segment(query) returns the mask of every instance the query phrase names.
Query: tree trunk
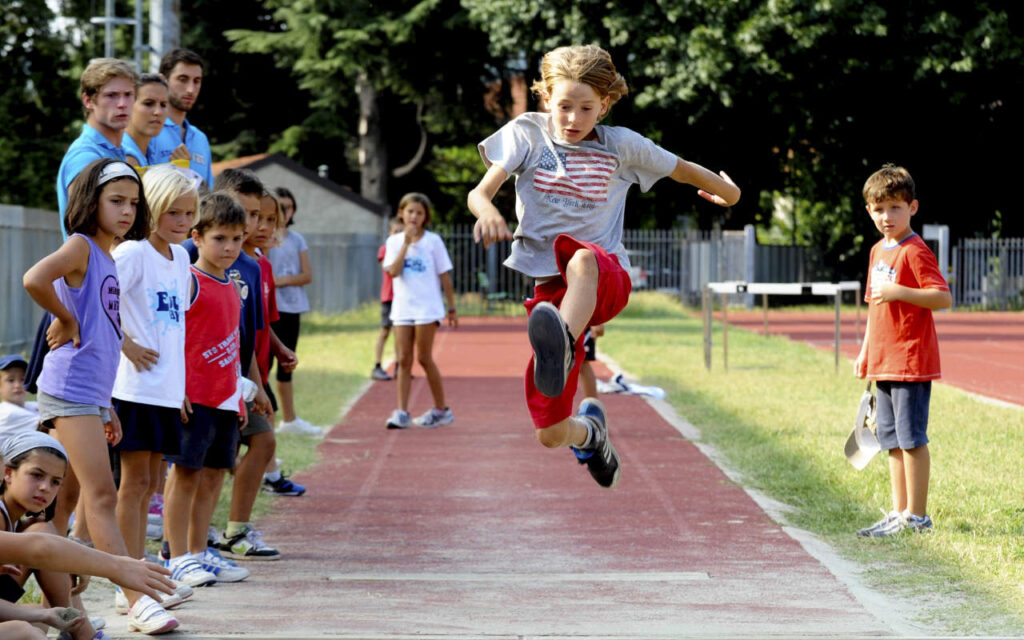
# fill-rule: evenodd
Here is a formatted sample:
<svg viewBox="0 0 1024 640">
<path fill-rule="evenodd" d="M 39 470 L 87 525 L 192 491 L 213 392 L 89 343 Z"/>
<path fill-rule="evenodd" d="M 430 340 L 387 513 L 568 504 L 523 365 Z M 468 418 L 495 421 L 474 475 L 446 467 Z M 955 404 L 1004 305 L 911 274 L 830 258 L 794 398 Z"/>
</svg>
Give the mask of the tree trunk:
<svg viewBox="0 0 1024 640">
<path fill-rule="evenodd" d="M 357 81 L 360 109 L 359 133 L 360 137 L 359 159 L 361 174 L 361 195 L 369 200 L 387 205 L 387 154 L 381 131 L 378 101 L 378 92 L 364 72 Z"/>
</svg>

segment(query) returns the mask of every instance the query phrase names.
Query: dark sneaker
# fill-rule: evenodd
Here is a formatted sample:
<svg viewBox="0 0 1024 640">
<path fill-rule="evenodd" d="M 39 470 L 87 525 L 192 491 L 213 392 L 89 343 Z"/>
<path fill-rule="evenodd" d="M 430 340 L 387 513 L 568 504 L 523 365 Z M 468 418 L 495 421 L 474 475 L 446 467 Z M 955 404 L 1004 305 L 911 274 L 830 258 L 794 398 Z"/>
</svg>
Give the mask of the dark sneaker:
<svg viewBox="0 0 1024 640">
<path fill-rule="evenodd" d="M 534 353 L 534 382 L 537 389 L 546 397 L 557 397 L 561 395 L 574 362 L 574 346 L 566 325 L 556 307 L 548 302 L 539 302 L 531 312 L 528 321 L 528 334 Z"/>
<path fill-rule="evenodd" d="M 293 482 L 282 474 L 280 478 L 275 481 L 271 481 L 264 477 L 262 487 L 265 492 L 280 496 L 301 496 L 306 492 L 306 488 L 302 485 Z"/>
<path fill-rule="evenodd" d="M 577 415 L 588 420 L 593 428 L 593 433 L 589 447 L 585 450 L 572 448 L 580 464 L 586 464 L 591 475 L 600 486 L 607 488 L 615 488 L 620 476 L 620 468 L 618 455 L 608 436 L 605 410 L 599 399 L 587 398 L 581 402 Z"/>
<path fill-rule="evenodd" d="M 372 370 L 370 377 L 374 380 L 383 381 L 387 381 L 392 379 L 392 377 L 378 365 Z"/>
<path fill-rule="evenodd" d="M 230 558 L 241 560 L 276 560 L 280 559 L 280 553 L 275 549 L 265 544 L 262 539 L 262 533 L 247 525 L 243 531 L 229 538 L 226 533 L 222 533 L 216 545 L 217 549 Z"/>
</svg>

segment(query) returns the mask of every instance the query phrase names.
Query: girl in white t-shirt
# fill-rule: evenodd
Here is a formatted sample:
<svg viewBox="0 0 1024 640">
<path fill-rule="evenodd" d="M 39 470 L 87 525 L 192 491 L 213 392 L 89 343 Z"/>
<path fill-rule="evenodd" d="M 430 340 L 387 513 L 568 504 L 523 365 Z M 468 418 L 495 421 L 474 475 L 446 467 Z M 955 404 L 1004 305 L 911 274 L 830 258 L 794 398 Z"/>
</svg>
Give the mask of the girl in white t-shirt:
<svg viewBox="0 0 1024 640">
<path fill-rule="evenodd" d="M 122 242 L 113 252 L 121 288 L 120 310 L 124 340 L 113 391 L 114 405 L 122 424 L 123 438 L 114 448 L 120 454 L 121 474 L 116 511 L 118 522 L 130 556 L 143 556 L 150 498 L 160 485 L 166 469 L 163 456 L 180 454 L 185 397 L 185 314 L 190 296 L 190 262 L 188 252 L 179 244 L 188 236 L 196 209 L 198 196 L 196 182 L 172 165 L 158 165 L 148 169 L 143 177 L 143 187 L 151 213 L 150 235 L 144 240 Z"/>
<path fill-rule="evenodd" d="M 441 375 L 432 355 L 435 333 L 442 319 L 447 316 L 450 327 L 458 327 L 451 278 L 452 264 L 441 237 L 425 228 L 430 221 L 431 203 L 424 194 L 408 193 L 399 202 L 398 215 L 404 225 L 404 230 L 387 238 L 382 268 L 393 277 L 393 300 L 391 313 L 398 361 L 398 406 L 386 423 L 387 428 L 407 428 L 414 424 L 424 427 L 435 427 L 451 423 L 455 418 L 445 402 Z M 425 371 L 435 405 L 420 417 L 410 421 L 408 406 L 414 350 L 418 361 Z M 442 288 L 447 302 L 447 314 L 441 295 Z"/>
</svg>

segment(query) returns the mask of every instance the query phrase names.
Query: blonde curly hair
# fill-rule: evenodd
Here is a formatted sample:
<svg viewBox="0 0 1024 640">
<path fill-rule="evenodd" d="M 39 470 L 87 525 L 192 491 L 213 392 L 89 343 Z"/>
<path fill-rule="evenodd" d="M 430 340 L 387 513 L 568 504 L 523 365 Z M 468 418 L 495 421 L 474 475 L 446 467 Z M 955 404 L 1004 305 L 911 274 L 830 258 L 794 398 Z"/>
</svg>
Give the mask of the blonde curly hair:
<svg viewBox="0 0 1024 640">
<path fill-rule="evenodd" d="M 609 98 L 608 110 L 601 116 L 607 115 L 609 108 L 629 92 L 625 78 L 617 72 L 610 55 L 600 47 L 592 45 L 577 45 L 560 47 L 546 53 L 541 60 L 541 78 L 531 86 L 531 90 L 542 99 L 551 95 L 555 84 L 562 80 L 568 80 L 592 87 L 601 99 Z"/>
</svg>

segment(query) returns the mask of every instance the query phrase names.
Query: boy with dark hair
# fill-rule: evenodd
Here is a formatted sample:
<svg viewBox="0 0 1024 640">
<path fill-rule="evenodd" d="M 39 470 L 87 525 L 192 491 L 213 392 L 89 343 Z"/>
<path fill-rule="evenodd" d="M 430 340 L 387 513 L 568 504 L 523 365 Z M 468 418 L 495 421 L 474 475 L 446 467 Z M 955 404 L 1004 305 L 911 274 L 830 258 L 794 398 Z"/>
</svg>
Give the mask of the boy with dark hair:
<svg viewBox="0 0 1024 640">
<path fill-rule="evenodd" d="M 28 364 L 26 360 L 18 355 L 8 355 L 0 358 L 0 445 L 9 437 L 24 431 L 36 431 L 39 421 L 38 408 L 36 402 L 26 402 L 25 375 Z"/>
<path fill-rule="evenodd" d="M 888 450 L 893 509 L 872 526 L 859 530 L 858 535 L 864 537 L 885 537 L 898 534 L 907 529 L 918 532 L 932 530 L 933 524 L 926 510 L 930 471 L 927 430 L 931 381 L 941 377 L 938 344 L 931 310 L 949 308 L 952 300 L 949 288 L 932 253 L 922 239 L 911 229 L 910 222 L 918 209 L 914 183 L 907 169 L 888 164 L 867 179 L 863 191 L 867 211 L 883 237 L 871 250 L 865 299 L 869 306 L 869 316 L 862 347 L 854 365 L 855 376 L 875 380 L 877 389 L 877 436 L 883 450 Z"/>
<path fill-rule="evenodd" d="M 204 61 L 198 54 L 187 49 L 177 48 L 168 51 L 161 60 L 160 75 L 168 82 L 169 98 L 168 116 L 160 133 L 149 142 L 154 163 L 162 163 L 181 158 L 188 159 L 190 169 L 202 176 L 208 188 L 213 185 L 212 158 L 208 137 L 185 118 L 194 106 L 199 96 L 205 69 Z"/>
</svg>

